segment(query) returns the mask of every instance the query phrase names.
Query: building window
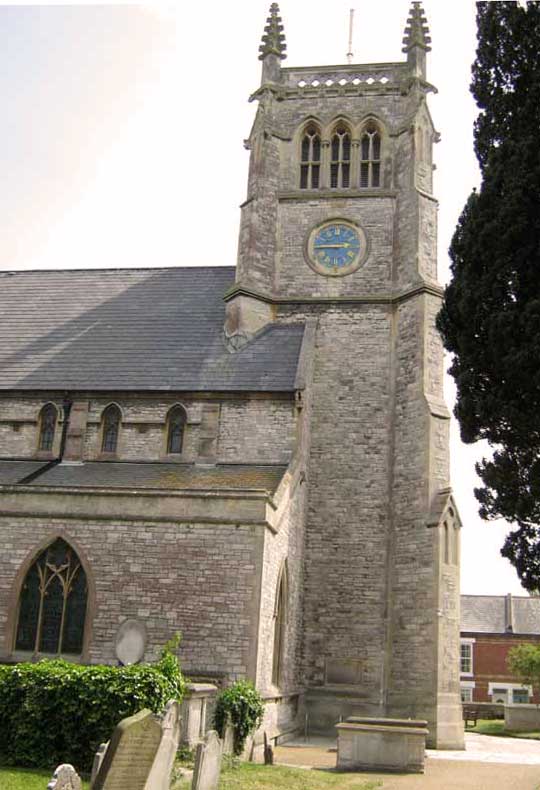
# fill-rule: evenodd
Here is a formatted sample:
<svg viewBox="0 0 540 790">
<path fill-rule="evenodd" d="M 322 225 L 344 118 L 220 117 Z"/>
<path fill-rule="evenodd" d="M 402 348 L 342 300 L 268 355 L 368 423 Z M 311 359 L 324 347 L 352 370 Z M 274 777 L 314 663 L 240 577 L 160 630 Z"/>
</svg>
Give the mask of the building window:
<svg viewBox="0 0 540 790">
<path fill-rule="evenodd" d="M 181 406 L 174 406 L 169 413 L 167 423 L 167 454 L 182 454 L 184 439 L 184 432 L 187 419 L 185 409 Z"/>
<path fill-rule="evenodd" d="M 527 688 L 515 689 L 512 690 L 512 699 L 514 704 L 529 704 L 529 693 Z"/>
<path fill-rule="evenodd" d="M 15 646 L 16 650 L 56 655 L 63 654 L 81 654 L 82 650 L 87 600 L 87 585 L 85 572 L 75 551 L 63 540 L 59 538 L 41 552 L 26 575 L 19 601 L 19 610 Z"/>
<path fill-rule="evenodd" d="M 319 187 L 320 179 L 321 155 L 321 139 L 319 129 L 312 123 L 305 128 L 301 143 L 300 189 L 314 189 Z"/>
<path fill-rule="evenodd" d="M 114 404 L 110 404 L 104 411 L 102 417 L 102 444 L 101 449 L 103 453 L 116 453 L 117 449 L 121 417 L 120 409 Z"/>
<path fill-rule="evenodd" d="M 461 687 L 460 691 L 462 703 L 469 703 L 473 701 L 473 689 L 470 687 Z"/>
<path fill-rule="evenodd" d="M 38 451 L 44 451 L 51 452 L 53 449 L 58 413 L 54 404 L 46 404 L 41 411 L 39 421 L 39 432 Z"/>
<path fill-rule="evenodd" d="M 330 184 L 331 188 L 348 188 L 350 184 L 351 150 L 351 136 L 349 131 L 345 125 L 338 125 L 333 134 L 331 140 L 331 149 Z"/>
<path fill-rule="evenodd" d="M 286 622 L 288 589 L 287 566 L 284 562 L 278 582 L 275 602 L 274 615 L 274 639 L 273 652 L 272 675 L 272 683 L 276 686 L 280 686 L 282 681 Z"/>
<path fill-rule="evenodd" d="M 360 142 L 360 188 L 366 188 L 379 187 L 381 179 L 381 135 L 376 125 L 371 121 L 364 129 L 361 135 Z"/>
<path fill-rule="evenodd" d="M 473 646 L 472 643 L 466 642 L 462 642 L 460 646 L 460 674 L 473 674 L 473 657 L 472 650 Z"/>
</svg>

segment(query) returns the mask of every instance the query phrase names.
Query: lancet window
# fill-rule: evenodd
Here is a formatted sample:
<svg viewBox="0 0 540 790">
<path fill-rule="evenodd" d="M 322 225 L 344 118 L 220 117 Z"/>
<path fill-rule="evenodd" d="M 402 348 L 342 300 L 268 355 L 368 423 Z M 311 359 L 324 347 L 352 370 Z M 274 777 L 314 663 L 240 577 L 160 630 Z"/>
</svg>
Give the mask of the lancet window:
<svg viewBox="0 0 540 790">
<path fill-rule="evenodd" d="M 272 672 L 272 683 L 277 686 L 281 685 L 283 670 L 283 664 L 285 648 L 285 639 L 287 612 L 288 584 L 287 569 L 286 562 L 284 563 L 279 577 L 276 594 L 274 613 L 274 638 Z"/>
<path fill-rule="evenodd" d="M 381 182 L 381 136 L 378 127 L 372 121 L 366 125 L 361 135 L 360 142 L 360 188 L 366 188 L 379 187 Z"/>
<path fill-rule="evenodd" d="M 103 453 L 117 453 L 118 442 L 121 420 L 121 416 L 120 409 L 114 404 L 110 404 L 104 411 L 102 417 L 102 444 L 101 449 Z"/>
<path fill-rule="evenodd" d="M 82 654 L 84 630 L 88 594 L 86 575 L 76 552 L 63 539 L 59 538 L 39 554 L 26 575 L 19 599 L 19 609 L 15 643 L 16 650 L 55 655 L 66 654 Z"/>
<path fill-rule="evenodd" d="M 177 406 L 172 408 L 168 415 L 167 426 L 167 454 L 181 454 L 183 449 L 186 420 L 186 412 L 182 406 Z"/>
<path fill-rule="evenodd" d="M 319 128 L 314 124 L 309 124 L 306 128 L 302 137 L 301 146 L 300 189 L 314 189 L 319 187 L 320 181 L 321 157 L 321 138 Z"/>
<path fill-rule="evenodd" d="M 51 452 L 53 449 L 58 413 L 56 407 L 52 404 L 46 404 L 41 411 L 39 421 L 39 431 L 38 450 Z"/>
<path fill-rule="evenodd" d="M 330 188 L 348 188 L 350 184 L 351 152 L 351 136 L 347 126 L 339 124 L 335 129 L 331 139 Z"/>
</svg>

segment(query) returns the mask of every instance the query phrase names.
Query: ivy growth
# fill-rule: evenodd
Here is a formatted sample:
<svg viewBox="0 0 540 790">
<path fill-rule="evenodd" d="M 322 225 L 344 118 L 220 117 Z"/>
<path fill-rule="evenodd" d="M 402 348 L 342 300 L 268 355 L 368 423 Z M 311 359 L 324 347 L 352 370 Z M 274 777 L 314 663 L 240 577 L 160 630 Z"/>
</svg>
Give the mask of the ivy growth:
<svg viewBox="0 0 540 790">
<path fill-rule="evenodd" d="M 219 693 L 216 702 L 214 717 L 214 725 L 220 736 L 224 736 L 226 725 L 230 720 L 234 733 L 234 745 L 233 750 L 235 755 L 240 755 L 244 748 L 246 738 L 257 729 L 261 722 L 264 712 L 264 703 L 261 696 L 251 682 L 242 680 L 236 682 Z"/>
</svg>

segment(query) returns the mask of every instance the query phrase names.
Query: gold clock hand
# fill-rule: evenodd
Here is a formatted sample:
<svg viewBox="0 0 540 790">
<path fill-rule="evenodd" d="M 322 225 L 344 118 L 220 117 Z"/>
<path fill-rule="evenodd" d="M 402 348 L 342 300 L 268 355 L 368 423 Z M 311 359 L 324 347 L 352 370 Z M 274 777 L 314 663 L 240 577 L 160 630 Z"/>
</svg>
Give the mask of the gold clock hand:
<svg viewBox="0 0 540 790">
<path fill-rule="evenodd" d="M 336 244 L 314 245 L 316 250 L 317 249 L 328 249 L 343 248 L 347 248 L 351 246 L 351 244 L 349 243 L 342 243 L 340 244 Z"/>
</svg>

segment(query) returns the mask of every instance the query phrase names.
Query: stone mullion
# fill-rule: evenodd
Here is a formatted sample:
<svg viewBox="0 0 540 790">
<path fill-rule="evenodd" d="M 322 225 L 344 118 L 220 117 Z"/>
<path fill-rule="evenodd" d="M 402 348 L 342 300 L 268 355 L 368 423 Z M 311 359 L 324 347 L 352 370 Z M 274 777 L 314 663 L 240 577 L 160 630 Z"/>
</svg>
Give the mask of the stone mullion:
<svg viewBox="0 0 540 790">
<path fill-rule="evenodd" d="M 321 162 L 320 185 L 320 189 L 328 189 L 330 186 L 330 140 L 326 139 L 321 141 Z"/>
<path fill-rule="evenodd" d="M 360 139 L 351 139 L 351 152 L 350 175 L 350 188 L 356 189 L 360 187 Z"/>
</svg>

